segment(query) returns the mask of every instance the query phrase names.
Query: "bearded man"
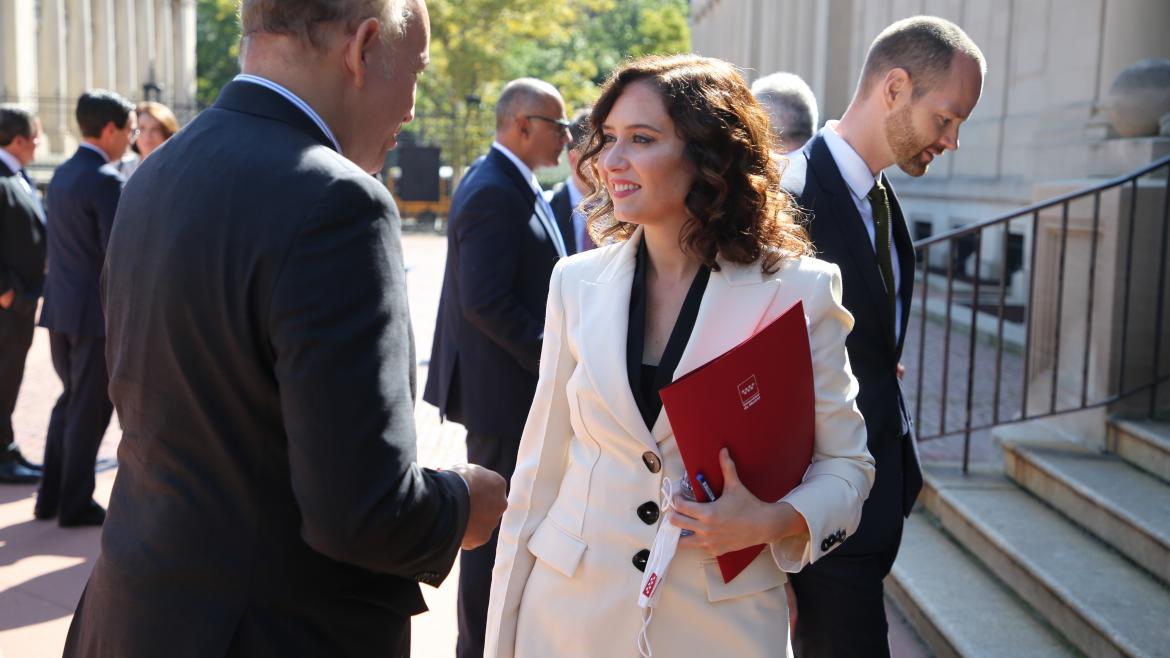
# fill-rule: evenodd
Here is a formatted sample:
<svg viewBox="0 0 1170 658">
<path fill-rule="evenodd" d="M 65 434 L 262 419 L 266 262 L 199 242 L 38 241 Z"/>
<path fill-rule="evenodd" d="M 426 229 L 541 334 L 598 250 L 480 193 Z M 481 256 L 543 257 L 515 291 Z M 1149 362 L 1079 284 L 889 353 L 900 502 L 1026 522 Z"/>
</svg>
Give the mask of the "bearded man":
<svg viewBox="0 0 1170 658">
<path fill-rule="evenodd" d="M 418 583 L 440 584 L 459 552 L 488 542 L 506 504 L 504 478 L 484 468 L 464 464 L 439 473 L 415 463 L 415 367 L 398 213 L 386 188 L 373 178 L 414 109 L 416 78 L 428 62 L 429 24 L 424 0 L 243 0 L 240 9 L 243 36 L 242 74 L 225 87 L 218 100 L 139 167 L 119 203 L 102 276 L 111 395 L 125 430 L 101 550 L 70 628 L 64 656 L 127 658 L 155 656 L 408 657 L 411 615 L 426 610 Z"/>
<path fill-rule="evenodd" d="M 881 32 L 870 47 L 854 98 L 839 122 L 830 122 L 790 160 L 784 185 L 812 215 L 809 228 L 819 258 L 838 264 L 843 276 L 843 303 L 856 320 L 847 342 L 849 360 L 860 387 L 857 403 L 866 420 L 869 450 L 876 460 L 876 480 L 863 509 L 861 525 L 841 548 L 791 578 L 797 601 L 797 620 L 792 637 L 796 657 L 890 656 L 881 585 L 897 555 L 905 515 L 909 513 L 923 483 L 912 428 L 900 382 L 902 368 L 899 363 L 912 296 L 915 255 L 904 215 L 883 170 L 894 164 L 911 176 L 922 176 L 936 156 L 959 147 L 959 125 L 967 119 L 980 97 L 986 65 L 978 46 L 957 25 L 939 18 L 921 16 L 898 21 Z"/>
</svg>

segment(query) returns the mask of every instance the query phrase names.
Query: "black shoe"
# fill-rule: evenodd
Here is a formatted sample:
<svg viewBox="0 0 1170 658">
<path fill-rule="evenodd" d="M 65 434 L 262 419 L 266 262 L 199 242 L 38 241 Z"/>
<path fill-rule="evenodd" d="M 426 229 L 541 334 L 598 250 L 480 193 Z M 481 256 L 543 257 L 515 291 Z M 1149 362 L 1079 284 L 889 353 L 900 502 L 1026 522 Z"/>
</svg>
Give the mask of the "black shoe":
<svg viewBox="0 0 1170 658">
<path fill-rule="evenodd" d="M 44 471 L 42 465 L 35 464 L 26 459 L 17 447 L 13 445 L 9 452 L 15 453 L 15 458 L 17 462 L 26 468 L 40 474 Z"/>
<path fill-rule="evenodd" d="M 27 468 L 16 459 L 13 452 L 9 450 L 8 454 L 0 455 L 0 483 L 17 484 L 29 484 L 38 482 L 42 476 L 40 471 Z"/>
<path fill-rule="evenodd" d="M 89 506 L 79 513 L 68 517 L 62 516 L 58 521 L 58 526 L 63 527 L 102 526 L 106 516 L 106 510 L 95 502 L 91 502 Z"/>
<path fill-rule="evenodd" d="M 54 519 L 57 515 L 57 510 L 55 505 L 51 506 L 45 505 L 41 505 L 39 502 L 34 508 L 34 518 L 37 520 L 49 520 Z"/>
</svg>

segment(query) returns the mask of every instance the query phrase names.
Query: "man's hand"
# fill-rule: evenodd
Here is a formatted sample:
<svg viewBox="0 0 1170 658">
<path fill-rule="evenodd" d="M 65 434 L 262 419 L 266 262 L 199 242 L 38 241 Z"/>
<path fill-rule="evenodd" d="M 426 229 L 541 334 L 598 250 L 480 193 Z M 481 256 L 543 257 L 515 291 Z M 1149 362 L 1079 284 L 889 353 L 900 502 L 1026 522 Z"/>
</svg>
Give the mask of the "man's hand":
<svg viewBox="0 0 1170 658">
<path fill-rule="evenodd" d="M 461 548 L 465 550 L 470 550 L 478 547 L 489 541 L 507 506 L 505 479 L 498 473 L 474 464 L 462 464 L 449 468 L 461 476 L 467 484 L 470 492 L 470 508 L 468 522 Z"/>
<path fill-rule="evenodd" d="M 769 503 L 756 498 L 739 480 L 736 469 L 727 449 L 720 451 L 720 463 L 724 481 L 723 493 L 717 501 L 705 503 L 691 502 L 676 494 L 673 499 L 674 510 L 671 515 L 671 523 L 680 528 L 693 531 L 693 535 L 680 538 L 680 546 L 687 545 L 699 548 L 710 555 L 715 556 L 756 545 L 772 543 L 791 536 L 810 532 L 804 519 L 788 502 Z"/>
<path fill-rule="evenodd" d="M 899 380 L 903 380 L 905 375 L 906 369 L 904 365 L 899 362 L 896 367 L 896 375 Z"/>
<path fill-rule="evenodd" d="M 9 290 L 0 295 L 0 307 L 6 310 L 10 308 L 14 300 L 15 294 L 14 288 Z"/>
</svg>

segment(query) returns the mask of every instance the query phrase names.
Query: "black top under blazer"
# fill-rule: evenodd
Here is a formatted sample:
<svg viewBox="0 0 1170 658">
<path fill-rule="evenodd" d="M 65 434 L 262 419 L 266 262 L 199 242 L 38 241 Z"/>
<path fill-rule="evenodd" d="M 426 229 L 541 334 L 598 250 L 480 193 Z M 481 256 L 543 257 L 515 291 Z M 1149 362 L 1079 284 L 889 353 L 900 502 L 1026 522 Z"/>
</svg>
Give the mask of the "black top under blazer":
<svg viewBox="0 0 1170 658">
<path fill-rule="evenodd" d="M 0 309 L 0 313 L 10 312 L 32 317 L 43 289 L 46 253 L 46 235 L 45 220 L 39 208 L 25 189 L 18 172 L 11 171 L 4 163 L 0 161 L 0 295 L 9 290 L 15 291 L 13 304 L 7 311 Z"/>
<path fill-rule="evenodd" d="M 414 347 L 408 309 L 398 211 L 384 186 L 337 153 L 311 119 L 278 94 L 251 82 L 231 82 L 215 103 L 141 164 L 122 198 L 103 275 L 111 395 L 124 428 L 117 475 L 97 561 L 71 627 L 66 656 L 397 656 L 409 631 L 407 616 L 426 610 L 417 582 L 439 585 L 454 562 L 468 519 L 468 490 L 456 473 L 425 470 L 416 464 Z"/>
<path fill-rule="evenodd" d="M 896 370 L 901 357 L 913 294 L 915 254 L 905 219 L 892 186 L 883 174 L 882 181 L 888 191 L 893 237 L 899 260 L 901 283 L 901 335 L 896 336 L 874 248 L 858 210 L 822 134 L 818 134 L 799 152 L 789 157 L 807 159 L 803 189 L 791 190 L 809 213 L 808 229 L 818 258 L 837 264 L 841 269 L 843 285 L 843 305 L 854 315 L 855 324 L 846 342 L 850 365 L 859 383 L 857 404 L 865 419 L 868 436 L 868 447 L 877 460 L 877 481 L 866 507 L 866 515 L 875 505 L 882 506 L 882 494 L 889 490 L 891 501 L 901 501 L 890 512 L 908 514 L 923 483 L 912 440 L 903 438 L 903 418 L 906 408 Z M 865 541 L 858 532 L 842 550 L 861 548 Z M 884 475 L 887 486 L 878 491 Z M 863 531 L 866 519 L 863 513 Z"/>
<path fill-rule="evenodd" d="M 47 192 L 48 268 L 39 325 L 53 331 L 77 336 L 100 337 L 106 335 L 99 288 L 99 279 L 124 180 L 114 166 L 108 164 L 102 155 L 89 147 L 80 147 L 72 157 L 55 170 Z"/>
<path fill-rule="evenodd" d="M 559 257 L 551 238 L 535 213 L 536 193 L 505 154 L 494 148 L 463 180 L 453 199 L 448 230 L 448 252 L 424 399 L 438 407 L 442 415 L 465 425 L 469 431 L 500 437 L 520 438 L 535 391 L 551 270 Z"/>
</svg>

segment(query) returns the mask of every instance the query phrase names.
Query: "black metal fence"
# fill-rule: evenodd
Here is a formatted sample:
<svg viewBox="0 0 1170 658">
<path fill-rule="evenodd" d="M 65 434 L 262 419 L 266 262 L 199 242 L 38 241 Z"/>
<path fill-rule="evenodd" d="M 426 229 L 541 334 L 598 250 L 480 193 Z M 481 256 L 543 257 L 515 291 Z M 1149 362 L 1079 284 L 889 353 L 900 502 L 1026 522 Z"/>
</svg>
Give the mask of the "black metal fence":
<svg viewBox="0 0 1170 658">
<path fill-rule="evenodd" d="M 1164 345 L 1168 329 L 1167 260 L 1170 237 L 1170 156 L 1127 175 L 982 222 L 916 241 L 918 294 L 903 358 L 912 369 L 906 388 L 912 398 L 919 442 L 961 435 L 963 467 L 967 471 L 973 434 L 1004 424 L 1044 418 L 1108 405 L 1124 408 L 1123 415 L 1153 417 L 1167 408 L 1170 374 L 1170 345 Z M 1025 266 L 1019 268 L 1021 235 L 1029 256 Z"/>
</svg>

